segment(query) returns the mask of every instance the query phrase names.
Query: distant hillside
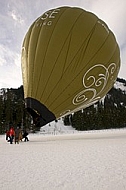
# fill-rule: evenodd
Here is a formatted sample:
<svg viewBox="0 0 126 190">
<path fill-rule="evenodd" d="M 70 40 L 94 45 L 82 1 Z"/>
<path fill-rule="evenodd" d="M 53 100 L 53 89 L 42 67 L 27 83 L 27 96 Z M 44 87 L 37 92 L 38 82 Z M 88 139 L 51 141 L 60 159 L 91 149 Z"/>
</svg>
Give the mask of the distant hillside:
<svg viewBox="0 0 126 190">
<path fill-rule="evenodd" d="M 71 115 L 65 117 L 64 121 L 66 125 L 72 125 L 75 129 L 80 130 L 90 130 L 95 129 L 95 130 L 99 129 L 114 128 L 122 128 L 126 127 L 126 80 L 118 78 L 117 79 L 112 89 L 107 93 L 105 97 L 95 104 L 81 111 L 79 111 Z"/>
<path fill-rule="evenodd" d="M 117 78 L 117 79 L 114 85 L 114 88 L 119 89 L 125 92 L 126 92 L 126 80 Z"/>
</svg>

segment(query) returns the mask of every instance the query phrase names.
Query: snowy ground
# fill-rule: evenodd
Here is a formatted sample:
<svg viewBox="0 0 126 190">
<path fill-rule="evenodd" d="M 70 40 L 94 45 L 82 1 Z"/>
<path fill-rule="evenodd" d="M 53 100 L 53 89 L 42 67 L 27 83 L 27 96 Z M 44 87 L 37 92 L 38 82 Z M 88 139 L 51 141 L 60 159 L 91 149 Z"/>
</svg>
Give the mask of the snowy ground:
<svg viewBox="0 0 126 190">
<path fill-rule="evenodd" d="M 0 136 L 0 190 L 69 190 L 126 190 L 126 129 L 122 129 L 120 130 L 115 130 L 83 132 L 84 133 L 76 132 L 72 132 L 68 134 L 63 133 L 55 135 L 53 134 L 30 134 L 29 136 L 30 142 L 22 142 L 19 144 L 13 144 L 11 145 L 5 141 L 5 136 Z"/>
</svg>

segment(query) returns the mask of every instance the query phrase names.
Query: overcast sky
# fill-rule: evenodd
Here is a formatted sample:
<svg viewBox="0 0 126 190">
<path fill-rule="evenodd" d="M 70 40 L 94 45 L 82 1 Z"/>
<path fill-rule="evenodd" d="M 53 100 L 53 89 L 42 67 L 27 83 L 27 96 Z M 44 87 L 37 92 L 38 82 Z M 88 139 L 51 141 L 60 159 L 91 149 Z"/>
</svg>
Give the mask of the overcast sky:
<svg viewBox="0 0 126 190">
<path fill-rule="evenodd" d="M 100 19 L 104 20 L 109 27 L 115 35 L 120 48 L 121 56 L 121 68 L 118 77 L 126 79 L 126 13 L 125 9 L 126 5 L 126 0 L 0 0 L 0 88 L 18 88 L 23 84 L 22 80 L 21 65 L 21 49 L 23 40 L 26 33 L 28 29 L 35 19 L 37 18 L 46 11 L 52 8 L 56 8 L 56 7 L 68 5 L 69 6 L 75 6 L 80 7 L 88 11 L 95 13 Z"/>
</svg>

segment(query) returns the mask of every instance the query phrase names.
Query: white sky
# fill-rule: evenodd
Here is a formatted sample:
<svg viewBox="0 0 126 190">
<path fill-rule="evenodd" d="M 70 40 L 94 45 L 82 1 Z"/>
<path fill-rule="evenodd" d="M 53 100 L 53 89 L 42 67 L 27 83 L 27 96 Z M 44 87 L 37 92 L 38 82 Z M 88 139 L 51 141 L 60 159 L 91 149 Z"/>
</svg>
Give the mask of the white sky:
<svg viewBox="0 0 126 190">
<path fill-rule="evenodd" d="M 121 56 L 121 68 L 118 77 L 126 79 L 126 34 L 126 22 L 125 17 L 126 19 L 126 13 L 125 9 L 126 5 L 126 0 L 68 0 L 0 0 L 0 88 L 16 88 L 20 87 L 23 83 L 22 84 L 21 61 L 21 49 L 23 40 L 26 33 L 28 29 L 35 19 L 37 18 L 46 11 L 52 8 L 68 5 L 69 6 L 75 6 L 80 7 L 86 10 L 94 13 L 101 19 L 106 22 L 106 23 L 115 35 L 120 48 Z"/>
</svg>

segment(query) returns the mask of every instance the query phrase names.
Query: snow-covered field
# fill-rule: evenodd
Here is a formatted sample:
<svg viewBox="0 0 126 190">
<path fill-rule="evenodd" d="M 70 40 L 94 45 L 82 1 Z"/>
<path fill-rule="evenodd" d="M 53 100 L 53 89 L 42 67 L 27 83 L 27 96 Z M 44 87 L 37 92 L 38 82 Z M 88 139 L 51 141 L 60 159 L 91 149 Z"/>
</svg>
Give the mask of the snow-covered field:
<svg viewBox="0 0 126 190">
<path fill-rule="evenodd" d="M 73 132 L 66 134 L 64 133 L 55 135 L 53 134 L 30 134 L 29 136 L 30 142 L 20 142 L 20 144 L 10 144 L 5 141 L 5 136 L 0 136 L 0 190 L 69 190 L 126 190 L 126 129 L 119 130 L 112 130 L 80 132 Z"/>
</svg>

